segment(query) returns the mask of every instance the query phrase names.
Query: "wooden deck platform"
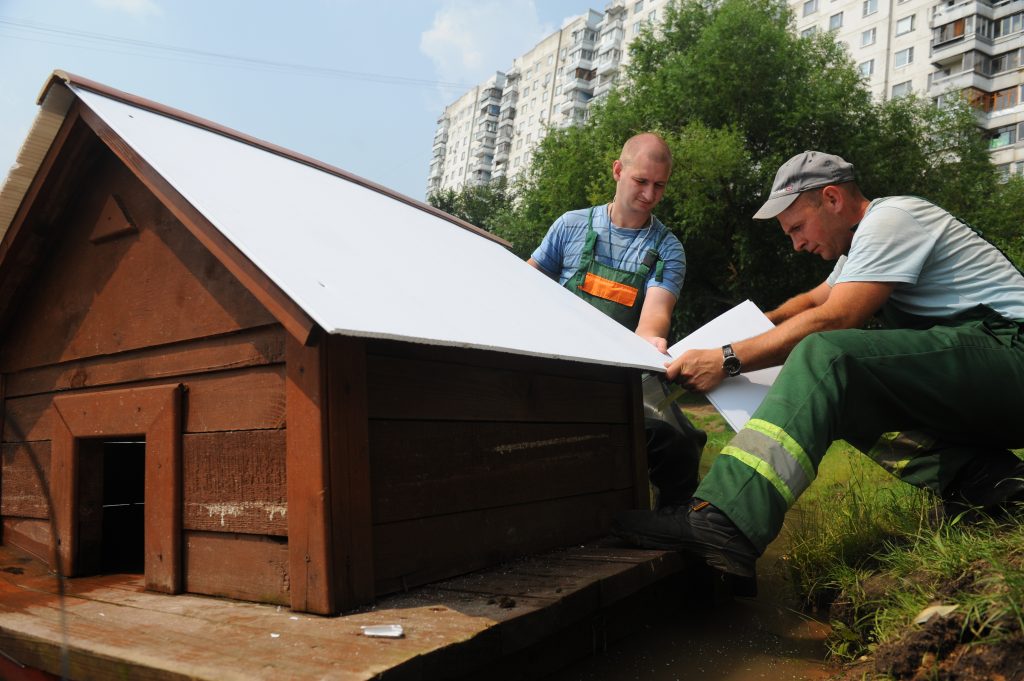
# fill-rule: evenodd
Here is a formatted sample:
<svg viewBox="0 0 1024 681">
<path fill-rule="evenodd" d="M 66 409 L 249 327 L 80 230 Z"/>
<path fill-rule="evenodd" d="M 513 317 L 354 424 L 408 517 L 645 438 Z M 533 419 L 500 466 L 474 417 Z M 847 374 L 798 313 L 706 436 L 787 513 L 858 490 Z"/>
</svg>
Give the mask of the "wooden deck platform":
<svg viewBox="0 0 1024 681">
<path fill-rule="evenodd" d="M 333 618 L 294 613 L 281 607 L 189 595 L 168 596 L 144 591 L 141 575 L 115 575 L 67 579 L 64 596 L 58 594 L 57 579 L 37 560 L 9 546 L 0 547 L 0 671 L 23 665 L 80 681 L 115 678 L 240 680 L 267 679 L 386 679 L 535 678 L 555 658 L 579 656 L 604 645 L 605 640 L 624 635 L 635 618 L 608 615 L 617 609 L 637 608 L 637 594 L 649 594 L 686 565 L 681 555 L 670 552 L 634 550 L 595 543 L 544 554 L 380 599 L 373 608 Z M 400 639 L 368 638 L 361 626 L 401 623 L 406 634 Z"/>
</svg>

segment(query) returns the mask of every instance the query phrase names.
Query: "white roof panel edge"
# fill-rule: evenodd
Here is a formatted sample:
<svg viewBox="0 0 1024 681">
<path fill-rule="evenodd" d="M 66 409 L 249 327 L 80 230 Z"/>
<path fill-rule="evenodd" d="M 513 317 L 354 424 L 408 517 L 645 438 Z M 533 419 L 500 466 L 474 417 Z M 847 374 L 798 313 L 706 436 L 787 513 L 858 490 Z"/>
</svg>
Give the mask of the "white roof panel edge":
<svg viewBox="0 0 1024 681">
<path fill-rule="evenodd" d="M 434 214 L 324 170 L 229 137 L 71 84 L 76 95 L 327 332 L 505 352 L 663 372 L 664 357 L 655 348 L 525 263 L 502 246 Z"/>
</svg>

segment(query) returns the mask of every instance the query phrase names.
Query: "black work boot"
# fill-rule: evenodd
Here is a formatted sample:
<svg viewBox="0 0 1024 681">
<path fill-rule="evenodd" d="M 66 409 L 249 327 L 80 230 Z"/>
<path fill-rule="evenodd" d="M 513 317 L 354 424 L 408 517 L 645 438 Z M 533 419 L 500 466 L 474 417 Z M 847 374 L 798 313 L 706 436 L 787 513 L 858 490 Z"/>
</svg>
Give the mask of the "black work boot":
<svg viewBox="0 0 1024 681">
<path fill-rule="evenodd" d="M 960 515 L 967 521 L 977 521 L 984 517 L 1000 518 L 1024 505 L 1024 462 L 1009 450 L 982 450 L 960 470 L 955 478 L 942 492 L 945 513 L 949 516 Z"/>
<path fill-rule="evenodd" d="M 746 537 L 724 514 L 709 503 L 698 499 L 692 499 L 688 505 L 651 511 L 626 511 L 619 514 L 612 521 L 611 530 L 612 534 L 643 548 L 670 550 L 679 550 L 702 558 L 712 567 L 724 572 L 742 577 L 751 578 L 755 576 L 755 562 L 761 554 Z"/>
</svg>

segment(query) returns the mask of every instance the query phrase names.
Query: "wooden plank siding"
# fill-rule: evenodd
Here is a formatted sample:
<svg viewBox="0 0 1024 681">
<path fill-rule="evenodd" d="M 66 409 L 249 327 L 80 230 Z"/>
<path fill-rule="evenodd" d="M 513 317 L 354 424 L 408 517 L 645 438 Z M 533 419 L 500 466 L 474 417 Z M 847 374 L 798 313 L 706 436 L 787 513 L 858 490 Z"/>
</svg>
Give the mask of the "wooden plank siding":
<svg viewBox="0 0 1024 681">
<path fill-rule="evenodd" d="M 173 521 L 180 549 L 172 546 L 167 558 L 181 570 L 162 573 L 158 588 L 174 592 L 180 583 L 193 592 L 287 604 L 289 587 L 281 556 L 286 552 L 287 516 L 285 453 L 285 329 L 110 151 L 71 136 L 75 149 L 88 146 L 90 161 L 69 175 L 61 162 L 62 210 L 46 213 L 46 230 L 38 226 L 34 209 L 23 216 L 26 234 L 48 245 L 36 249 L 30 285 L 4 310 L 7 318 L 0 341 L 3 416 L 0 420 L 0 540 L 49 559 L 54 537 L 45 493 L 50 487 L 56 400 L 111 396 L 173 383 L 184 386 L 180 400 L 180 474 Z M 106 230 L 112 202 L 133 229 Z M 43 180 L 36 192 L 50 197 L 55 191 Z"/>
<path fill-rule="evenodd" d="M 635 407 L 636 377 L 626 370 L 472 350 L 422 346 L 374 340 L 367 345 L 369 427 L 375 570 L 378 594 L 397 591 L 480 568 L 512 557 L 575 543 L 605 534 L 614 511 L 633 506 L 638 485 L 646 491 L 646 472 L 635 465 L 642 429 Z"/>
</svg>

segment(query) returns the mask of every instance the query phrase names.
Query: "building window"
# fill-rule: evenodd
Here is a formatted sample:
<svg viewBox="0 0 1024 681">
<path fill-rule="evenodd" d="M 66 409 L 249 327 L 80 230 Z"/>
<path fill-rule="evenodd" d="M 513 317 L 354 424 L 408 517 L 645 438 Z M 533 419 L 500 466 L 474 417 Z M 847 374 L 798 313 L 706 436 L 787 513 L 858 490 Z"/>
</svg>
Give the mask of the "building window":
<svg viewBox="0 0 1024 681">
<path fill-rule="evenodd" d="M 802 38 L 808 38 L 816 34 L 819 28 L 815 25 L 802 30 L 800 34 Z"/>
<path fill-rule="evenodd" d="M 995 149 L 1015 144 L 1017 140 L 1017 127 L 1015 124 L 998 128 L 991 133 L 989 139 L 989 149 Z"/>
<path fill-rule="evenodd" d="M 912 92 L 912 81 L 908 80 L 897 84 L 892 87 L 891 95 L 893 99 L 908 95 Z"/>
<path fill-rule="evenodd" d="M 635 3 L 634 8 L 634 14 L 640 13 L 643 10 L 644 4 L 643 0 L 639 0 Z"/>
<path fill-rule="evenodd" d="M 915 21 L 916 15 L 909 15 L 911 16 L 904 17 L 898 20 L 896 24 L 896 36 L 901 35 L 913 31 L 915 27 Z"/>
<path fill-rule="evenodd" d="M 876 42 L 876 28 L 872 28 L 862 32 L 861 41 L 861 47 L 870 46 Z"/>
<path fill-rule="evenodd" d="M 894 59 L 894 64 L 896 68 L 907 66 L 913 62 L 913 55 L 914 47 L 909 47 L 895 52 Z"/>
<path fill-rule="evenodd" d="M 641 22 L 635 22 L 633 25 L 633 34 L 637 36 L 640 32 L 641 26 Z"/>
<path fill-rule="evenodd" d="M 842 27 L 843 23 L 843 12 L 839 12 L 839 13 L 832 15 L 829 20 L 829 30 L 837 30 Z"/>
<path fill-rule="evenodd" d="M 806 17 L 812 14 L 817 11 L 817 0 L 805 0 L 803 7 L 803 12 L 802 16 Z"/>
<path fill-rule="evenodd" d="M 873 74 L 874 70 L 874 58 L 866 61 L 859 64 L 858 69 L 860 73 L 863 77 L 869 77 Z"/>
<path fill-rule="evenodd" d="M 868 16 L 877 12 L 878 10 L 878 0 L 864 0 L 863 5 L 863 16 Z"/>
<path fill-rule="evenodd" d="M 656 23 L 657 18 L 656 15 L 656 10 L 652 10 L 649 14 L 648 17 L 648 21 L 651 25 L 652 24 Z"/>
</svg>

